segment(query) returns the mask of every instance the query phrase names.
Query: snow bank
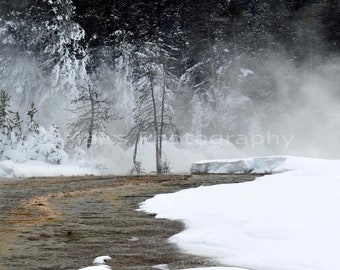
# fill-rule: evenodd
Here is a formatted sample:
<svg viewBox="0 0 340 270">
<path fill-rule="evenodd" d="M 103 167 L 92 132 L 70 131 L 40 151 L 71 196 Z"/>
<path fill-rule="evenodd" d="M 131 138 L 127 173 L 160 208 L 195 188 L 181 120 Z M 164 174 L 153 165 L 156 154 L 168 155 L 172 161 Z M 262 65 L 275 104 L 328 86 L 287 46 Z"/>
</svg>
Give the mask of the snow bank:
<svg viewBox="0 0 340 270">
<path fill-rule="evenodd" d="M 97 175 L 101 173 L 99 171 L 90 167 L 82 167 L 76 164 L 70 165 L 55 165 L 40 161 L 35 161 L 31 160 L 21 163 L 17 163 L 8 160 L 0 162 L 0 177 L 7 178 L 14 177 L 12 178 L 31 177 L 37 177 L 60 176 L 66 176 L 89 175 L 93 174 Z"/>
<path fill-rule="evenodd" d="M 267 173 L 278 172 L 277 168 L 287 159 L 284 157 L 259 157 L 257 158 L 238 159 L 216 160 L 205 160 L 194 162 L 191 167 L 190 171 L 195 174 L 228 174 L 251 173 Z"/>
<path fill-rule="evenodd" d="M 340 166 L 340 161 L 290 157 L 283 157 L 284 161 L 273 169 L 284 173 L 273 174 L 258 178 L 254 181 L 237 184 L 229 184 L 183 190 L 172 194 L 157 195 L 141 204 L 140 209 L 152 213 L 156 213 L 158 218 L 165 218 L 175 220 L 182 220 L 185 224 L 186 229 L 168 240 L 178 245 L 184 252 L 196 255 L 205 256 L 218 260 L 221 264 L 260 270 L 304 270 L 308 269 L 325 270 L 335 270 L 340 269 L 340 262 L 338 254 L 340 247 L 340 202 L 338 192 L 340 188 L 340 175 L 338 171 Z M 244 164 L 249 164 L 249 160 L 244 160 Z"/>
</svg>

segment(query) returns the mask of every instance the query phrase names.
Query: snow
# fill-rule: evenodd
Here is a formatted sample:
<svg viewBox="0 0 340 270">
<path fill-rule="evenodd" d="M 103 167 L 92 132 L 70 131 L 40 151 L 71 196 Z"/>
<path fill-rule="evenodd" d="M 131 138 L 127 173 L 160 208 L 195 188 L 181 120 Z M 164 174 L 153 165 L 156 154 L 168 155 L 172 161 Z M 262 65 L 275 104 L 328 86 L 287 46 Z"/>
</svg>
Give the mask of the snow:
<svg viewBox="0 0 340 270">
<path fill-rule="evenodd" d="M 227 154 L 229 158 L 237 158 L 245 155 L 231 143 L 223 138 L 207 140 L 203 137 L 185 135 L 180 143 L 165 141 L 163 143 L 162 159 L 169 164 L 171 173 L 189 173 L 191 164 L 198 160 L 217 158 L 223 158 Z M 104 164 L 107 169 L 104 173 L 115 174 L 128 174 L 133 166 L 132 156 L 133 157 L 134 146 L 124 150 L 120 145 L 107 141 L 96 141 L 95 139 L 93 147 L 93 158 L 100 163 Z M 146 173 L 155 172 L 155 143 L 147 138 L 142 138 L 138 146 L 138 148 L 136 160 L 141 162 L 141 169 Z"/>
<path fill-rule="evenodd" d="M 205 267 L 203 268 L 194 268 L 182 269 L 185 270 L 248 270 L 244 268 L 234 267 Z"/>
<path fill-rule="evenodd" d="M 197 160 L 216 157 L 222 158 L 227 152 L 230 157 L 237 157 L 245 155 L 233 145 L 227 141 L 214 140 L 206 141 L 193 140 L 188 137 L 179 144 L 165 141 L 163 144 L 163 158 L 169 163 L 172 173 L 189 172 L 191 164 Z M 144 142 L 139 145 L 137 156 L 137 160 L 142 160 L 142 167 L 149 172 L 155 170 L 155 146 L 154 142 Z M 133 148 L 129 149 L 132 153 Z M 127 156 L 131 158 L 132 154 Z"/>
<path fill-rule="evenodd" d="M 62 176 L 85 175 L 92 174 L 96 175 L 103 174 L 117 174 L 122 175 L 129 174 L 133 166 L 132 158 L 133 156 L 134 146 L 124 149 L 121 145 L 115 144 L 110 140 L 102 138 L 102 141 L 95 138 L 90 151 L 86 151 L 79 148 L 74 151 L 73 157 L 69 158 L 62 158 L 60 165 L 47 163 L 49 159 L 45 158 L 44 150 L 49 144 L 41 144 L 29 151 L 24 156 L 23 151 L 11 151 L 12 160 L 8 160 L 0 161 L 0 177 L 15 177 Z M 187 135 L 180 144 L 167 141 L 163 141 L 163 157 L 169 165 L 171 173 L 188 173 L 193 162 L 199 160 L 224 157 L 228 153 L 229 158 L 235 158 L 245 155 L 228 141 L 223 139 L 207 140 L 193 136 Z M 141 161 L 142 170 L 146 173 L 155 172 L 155 143 L 146 139 L 141 141 L 138 146 L 137 161 Z M 61 151 L 57 156 L 61 156 L 65 151 Z M 37 148 L 40 151 L 32 151 Z M 54 151 L 46 151 L 49 153 Z"/>
<path fill-rule="evenodd" d="M 155 269 L 165 270 L 169 270 L 170 269 L 168 265 L 169 264 L 158 264 L 160 265 L 155 265 L 151 267 Z"/>
<path fill-rule="evenodd" d="M 240 68 L 240 72 L 243 78 L 245 78 L 249 76 L 254 74 L 255 73 L 251 70 L 243 68 Z"/>
<path fill-rule="evenodd" d="M 202 174 L 228 174 L 251 173 L 271 173 L 280 171 L 280 166 L 287 159 L 284 157 L 256 157 L 258 158 L 236 159 L 206 160 L 198 161 L 193 163 L 190 169 L 192 173 Z M 286 169 L 281 169 L 282 170 Z"/>
<path fill-rule="evenodd" d="M 100 256 L 95 258 L 92 263 L 95 265 L 79 269 L 80 270 L 107 270 L 112 268 L 105 263 L 108 261 L 113 259 L 109 256 L 105 255 L 106 256 Z"/>
<path fill-rule="evenodd" d="M 277 163 L 278 157 L 271 158 L 267 157 L 265 164 L 277 164 L 272 168 L 272 172 L 282 172 L 257 178 L 255 181 L 236 184 L 227 184 L 212 186 L 207 186 L 179 191 L 175 193 L 158 195 L 140 204 L 140 210 L 158 214 L 156 218 L 165 218 L 173 220 L 182 220 L 185 224 L 186 229 L 178 234 L 171 237 L 168 241 L 178 245 L 183 252 L 201 256 L 209 257 L 224 265 L 260 270 L 299 270 L 312 269 L 325 270 L 340 269 L 340 263 L 338 252 L 340 245 L 340 202 L 338 194 L 340 187 L 339 160 L 327 160 L 282 156 L 281 162 Z M 251 162 L 255 159 L 244 159 L 244 164 L 260 165 L 261 162 Z"/>
<path fill-rule="evenodd" d="M 17 163 L 9 160 L 0 162 L 0 177 L 7 178 L 11 177 L 15 178 L 34 177 L 62 176 L 92 175 L 92 174 L 96 175 L 100 174 L 96 169 L 89 167 L 81 167 L 79 164 L 57 165 L 52 164 L 41 161 L 33 160 L 29 160 L 25 162 L 21 163 Z"/>
</svg>

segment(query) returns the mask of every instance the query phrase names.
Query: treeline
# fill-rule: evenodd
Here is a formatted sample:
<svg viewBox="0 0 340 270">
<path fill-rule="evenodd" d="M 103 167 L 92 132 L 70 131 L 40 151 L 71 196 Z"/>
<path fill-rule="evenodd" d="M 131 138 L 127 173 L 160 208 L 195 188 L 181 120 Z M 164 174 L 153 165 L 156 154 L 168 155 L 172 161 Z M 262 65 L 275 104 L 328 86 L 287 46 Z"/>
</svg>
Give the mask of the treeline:
<svg viewBox="0 0 340 270">
<path fill-rule="evenodd" d="M 159 0 L 155 1 L 109 1 L 105 0 L 93 1 L 74 0 L 74 6 L 76 6 L 74 19 L 82 26 L 86 34 L 86 41 L 93 47 L 115 45 L 117 41 L 112 34 L 117 30 L 124 30 L 131 33 L 128 40 L 137 44 L 144 40 L 149 40 L 160 38 L 167 44 L 172 44 L 181 50 L 178 57 L 187 59 L 187 65 L 198 62 L 198 57 L 210 51 L 209 45 L 214 45 L 219 42 L 225 42 L 230 49 L 236 47 L 240 52 L 248 53 L 266 49 L 278 50 L 283 49 L 292 57 L 301 61 L 309 58 L 311 53 L 316 52 L 331 53 L 340 49 L 340 5 L 338 0 L 313 1 L 309 0 L 232 0 L 192 1 L 194 0 L 174 1 Z M 180 71 L 188 66 L 184 65 L 182 69 L 176 68 Z"/>
<path fill-rule="evenodd" d="M 23 118 L 18 111 L 14 111 L 10 104 L 11 98 L 9 94 L 4 90 L 0 90 L 0 160 L 10 160 L 18 162 L 23 162 L 29 160 L 38 160 L 54 164 L 59 164 L 68 160 L 68 156 L 64 150 L 64 143 L 57 126 L 53 124 L 47 130 L 43 127 L 41 127 L 35 119 L 35 115 L 38 111 L 33 102 L 27 113 Z"/>
<path fill-rule="evenodd" d="M 159 0 L 154 1 L 122 0 L 0 0 L 0 87 L 12 95 L 16 104 L 24 114 L 34 100 L 39 108 L 43 122 L 48 123 L 56 121 L 68 135 L 66 144 L 73 148 L 80 146 L 90 147 L 94 136 L 110 136 L 114 133 L 124 133 L 129 144 L 136 147 L 141 137 L 150 134 L 155 142 L 159 171 L 162 161 L 162 137 L 178 140 L 181 132 L 200 135 L 229 134 L 247 134 L 265 129 L 270 116 L 281 113 L 273 101 L 281 98 L 276 80 L 278 76 L 274 65 L 289 63 L 302 68 L 316 67 L 339 52 L 340 44 L 340 5 L 338 0 L 313 1 L 309 0 L 219 0 L 203 1 L 183 0 L 179 1 Z M 288 77 L 290 91 L 297 89 L 299 82 Z M 296 97 L 284 96 L 283 101 L 288 103 Z"/>
</svg>

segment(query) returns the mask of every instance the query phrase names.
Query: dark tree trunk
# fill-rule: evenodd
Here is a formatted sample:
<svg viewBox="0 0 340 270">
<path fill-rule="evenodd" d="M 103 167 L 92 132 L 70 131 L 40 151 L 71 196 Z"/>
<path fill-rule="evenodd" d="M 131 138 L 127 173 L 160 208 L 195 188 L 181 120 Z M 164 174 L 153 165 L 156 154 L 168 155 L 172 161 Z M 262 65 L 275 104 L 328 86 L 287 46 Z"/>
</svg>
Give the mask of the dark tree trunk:
<svg viewBox="0 0 340 270">
<path fill-rule="evenodd" d="M 157 111 L 156 102 L 154 94 L 153 77 L 152 71 L 150 70 L 149 69 L 150 87 L 152 89 L 150 89 L 153 107 L 154 128 L 155 132 L 155 145 L 156 163 L 156 170 L 157 174 L 161 174 L 161 162 L 159 144 L 159 134 L 157 116 Z"/>
<path fill-rule="evenodd" d="M 88 133 L 87 147 L 88 149 L 90 148 L 92 144 L 93 134 L 94 125 L 95 109 L 94 99 L 93 94 L 94 94 L 91 88 L 91 86 L 89 86 L 89 94 L 91 106 L 91 116 L 89 128 Z"/>
</svg>

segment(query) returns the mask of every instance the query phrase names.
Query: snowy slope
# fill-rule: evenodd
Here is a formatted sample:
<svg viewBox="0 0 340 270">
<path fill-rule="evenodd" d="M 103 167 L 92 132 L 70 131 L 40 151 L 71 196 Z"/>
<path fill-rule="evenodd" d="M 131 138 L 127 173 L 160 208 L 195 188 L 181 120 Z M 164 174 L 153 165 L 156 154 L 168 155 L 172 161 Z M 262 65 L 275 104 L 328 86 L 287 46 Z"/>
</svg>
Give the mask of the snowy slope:
<svg viewBox="0 0 340 270">
<path fill-rule="evenodd" d="M 340 260 L 338 254 L 340 247 L 340 201 L 338 193 L 340 186 L 339 161 L 289 157 L 285 157 L 285 161 L 275 169 L 286 172 L 261 177 L 254 181 L 238 184 L 220 185 L 184 190 L 171 194 L 158 195 L 142 203 L 139 209 L 152 213 L 157 213 L 157 218 L 164 218 L 182 220 L 186 226 L 186 230 L 170 238 L 171 242 L 177 244 L 185 252 L 197 255 L 206 256 L 216 259 L 222 264 L 260 270 L 299 270 L 312 269 L 335 270 L 340 269 Z"/>
</svg>

